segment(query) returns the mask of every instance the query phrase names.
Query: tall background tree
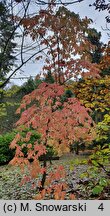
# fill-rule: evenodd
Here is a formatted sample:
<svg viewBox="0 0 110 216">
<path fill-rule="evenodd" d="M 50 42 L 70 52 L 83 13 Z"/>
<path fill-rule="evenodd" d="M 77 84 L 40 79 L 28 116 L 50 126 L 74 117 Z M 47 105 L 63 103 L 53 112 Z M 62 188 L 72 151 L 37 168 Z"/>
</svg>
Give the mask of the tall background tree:
<svg viewBox="0 0 110 216">
<path fill-rule="evenodd" d="M 15 63 L 16 58 L 15 55 L 15 50 L 16 44 L 14 38 L 15 40 L 15 36 L 14 34 L 12 35 L 13 29 L 14 31 L 14 25 L 12 19 L 11 21 L 11 16 L 10 11 L 9 11 L 5 2 L 6 1 L 2 1 L 1 3 L 0 1 L 0 81 L 1 83 L 4 79 L 5 80 L 6 75 L 10 72 Z M 9 39 L 11 36 L 11 40 L 9 40 Z"/>
<path fill-rule="evenodd" d="M 90 54 L 92 58 L 92 62 L 95 63 L 99 64 L 101 60 L 102 54 L 102 49 L 103 43 L 101 41 L 101 32 L 98 32 L 95 28 L 91 28 L 88 35 L 88 40 L 95 46 L 94 51 L 93 49 L 91 53 L 90 51 Z"/>
<path fill-rule="evenodd" d="M 6 2 L 7 1 L 1 1 L 0 4 L 0 84 L 1 84 L 7 79 L 6 77 L 8 73 L 12 70 L 14 65 L 15 65 L 15 59 L 16 61 L 15 52 L 16 44 L 14 40 L 16 35 L 17 34 L 12 34 L 12 33 L 14 29 L 14 24 L 12 20 L 11 21 L 11 16 L 10 12 L 7 7 Z M 6 109 L 7 111 L 7 106 L 10 107 L 9 105 L 13 105 L 12 106 L 15 104 L 11 104 L 11 101 L 7 101 L 6 96 L 6 92 L 4 89 L 0 89 L 0 119 L 2 116 L 6 116 L 7 114 Z M 0 125 L 3 126 L 3 124 Z M 0 130 L 1 132 L 1 127 Z M 6 123 L 8 123 L 7 121 Z"/>
</svg>

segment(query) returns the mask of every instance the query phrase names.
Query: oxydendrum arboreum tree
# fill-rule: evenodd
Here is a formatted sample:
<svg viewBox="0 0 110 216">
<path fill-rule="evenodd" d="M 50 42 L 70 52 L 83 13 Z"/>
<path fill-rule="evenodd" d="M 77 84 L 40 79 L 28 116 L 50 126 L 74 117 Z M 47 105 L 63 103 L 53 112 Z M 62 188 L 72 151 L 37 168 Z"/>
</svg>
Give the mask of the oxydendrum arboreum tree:
<svg viewBox="0 0 110 216">
<path fill-rule="evenodd" d="M 51 1 L 45 0 L 46 1 L 35 0 L 31 1 L 31 0 L 26 1 L 26 0 L 7 0 L 3 1 L 5 2 L 10 13 L 10 24 L 11 22 L 15 25 L 14 26 L 12 33 L 8 38 L 7 36 L 6 45 L 2 53 L 2 58 L 4 59 L 6 48 L 8 45 L 9 47 L 10 42 L 16 33 L 16 32 L 19 33 L 20 37 L 19 46 L 17 50 L 16 56 L 18 57 L 19 61 L 17 67 L 14 67 L 11 72 L 0 85 L 0 88 L 3 88 L 9 82 L 13 75 L 14 75 L 22 69 L 23 71 L 23 66 L 32 60 L 36 60 L 34 59 L 39 56 L 39 54 L 45 52 L 43 51 L 50 47 L 51 48 L 51 44 L 49 42 L 48 46 L 41 46 L 41 33 L 39 36 L 39 29 L 36 33 L 37 36 L 35 41 L 30 40 L 31 33 L 32 31 L 30 31 L 30 34 L 27 40 L 27 30 L 31 30 L 32 30 L 33 26 L 37 25 L 37 27 L 38 27 L 37 23 L 39 23 L 39 21 L 43 24 L 45 24 L 41 21 L 46 19 L 45 18 L 46 16 L 48 21 L 50 17 L 51 16 L 47 16 L 49 7 L 54 7 L 53 11 L 55 12 L 55 5 L 57 9 L 61 6 L 66 7 L 69 5 L 76 4 L 82 2 L 86 3 L 85 2 L 84 0 L 76 0 L 72 1 L 66 0 L 63 1 L 59 0 L 49 0 Z M 96 7 L 96 9 L 102 10 L 106 9 L 109 13 L 109 5 L 108 1 L 99 1 L 101 0 L 95 1 L 93 0 L 92 4 Z M 62 64 L 64 69 L 64 62 L 61 62 L 60 67 Z M 25 26 L 23 29 L 23 22 L 25 22 Z M 44 30 L 45 26 L 42 25 L 42 29 Z M 26 23 L 29 28 L 29 29 L 26 28 Z M 60 54 L 60 57 L 58 61 L 62 58 Z M 41 26 L 39 26 L 39 27 L 41 30 Z M 57 30 L 56 34 L 58 32 L 58 28 Z M 50 48 L 50 53 L 52 50 L 52 48 L 51 50 Z M 48 29 L 48 26 L 45 27 Z M 59 43 L 59 40 L 56 41 Z M 57 34 L 57 38 L 58 40 L 58 36 Z M 57 47 L 59 50 L 58 46 Z M 37 22 L 36 21 L 37 18 Z"/>
<path fill-rule="evenodd" d="M 11 144 L 9 148 L 15 148 L 16 152 L 15 156 L 11 162 L 11 164 L 21 166 L 22 169 L 26 164 L 30 172 L 30 177 L 25 178 L 25 180 L 29 180 L 32 178 L 38 178 L 37 190 L 37 194 L 36 199 L 45 199 L 47 195 L 49 199 L 64 199 L 66 196 L 67 185 L 65 182 L 65 172 L 62 166 L 57 167 L 56 166 L 54 170 L 48 169 L 47 159 L 46 155 L 48 146 L 52 147 L 55 152 L 60 156 L 70 151 L 70 145 L 77 141 L 84 142 L 89 144 L 95 135 L 95 125 L 88 113 L 90 110 L 86 109 L 77 99 L 72 97 L 70 98 L 64 97 L 65 94 L 64 87 L 55 83 L 51 84 L 45 83 L 41 83 L 38 88 L 23 98 L 20 106 L 16 112 L 22 115 L 16 124 L 18 132 Z M 31 144 L 31 131 L 33 130 L 37 133 L 41 134 L 40 143 L 36 140 Z M 28 128 L 29 129 L 24 138 L 20 134 Z M 43 162 L 40 164 L 39 160 L 42 155 L 43 157 Z"/>
<path fill-rule="evenodd" d="M 12 76 L 22 69 L 25 64 L 32 60 L 36 60 L 36 64 L 40 57 L 43 55 L 43 60 L 45 59 L 46 62 L 45 67 L 46 73 L 49 68 L 48 61 L 51 65 L 51 68 L 55 66 L 57 70 L 54 71 L 54 75 L 58 77 L 57 73 L 59 72 L 61 77 L 62 72 L 65 73 L 69 80 L 68 74 L 71 70 L 76 71 L 77 75 L 84 69 L 96 72 L 98 66 L 91 64 L 89 57 L 88 50 L 95 49 L 91 45 L 87 38 L 89 27 L 90 20 L 86 18 L 81 20 L 80 17 L 74 13 L 69 11 L 65 6 L 82 1 L 71 1 L 73 2 L 65 1 L 64 5 L 62 1 L 30 1 L 32 0 L 26 1 L 23 0 L 19 1 L 15 1 L 7 0 L 7 6 L 11 12 L 10 18 L 14 24 L 14 28 L 10 37 L 7 39 L 6 44 L 8 45 L 16 32 L 20 34 L 19 43 L 16 55 L 20 61 L 15 69 L 15 66 L 5 81 L 0 84 L 0 88 L 4 87 L 8 83 Z M 72 57 L 78 57 L 80 54 L 80 62 L 74 60 L 76 59 Z M 59 8 L 62 4 L 63 6 Z"/>
<path fill-rule="evenodd" d="M 85 19 L 81 19 L 78 15 L 73 12 L 71 12 L 63 6 L 57 9 L 52 5 L 45 10 L 41 10 L 38 15 L 35 16 L 30 19 L 30 18 L 23 19 L 22 26 L 26 28 L 27 32 L 31 37 L 34 42 L 40 38 L 40 43 L 43 47 L 48 46 L 44 53 L 44 59 L 45 61 L 43 69 L 45 75 L 46 72 L 51 72 L 56 83 L 63 84 L 68 80 L 72 78 L 76 79 L 80 76 L 86 75 L 85 71 L 88 72 L 88 76 L 97 76 L 99 69 L 97 68 L 97 64 L 94 64 L 91 59 L 90 51 L 94 50 L 95 46 L 91 43 L 87 36 L 91 30 L 89 27 L 91 20 L 86 17 Z M 42 58 L 41 54 L 37 59 Z"/>
</svg>

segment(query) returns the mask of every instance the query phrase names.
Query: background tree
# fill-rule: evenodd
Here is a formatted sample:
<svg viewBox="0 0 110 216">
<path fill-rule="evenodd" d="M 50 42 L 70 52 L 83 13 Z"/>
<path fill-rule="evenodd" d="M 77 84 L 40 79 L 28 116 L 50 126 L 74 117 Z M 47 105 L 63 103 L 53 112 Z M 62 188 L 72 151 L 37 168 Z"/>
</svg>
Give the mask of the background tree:
<svg viewBox="0 0 110 216">
<path fill-rule="evenodd" d="M 109 74 L 109 50 L 108 46 L 106 46 L 100 41 L 101 37 L 100 32 L 97 32 L 96 29 L 90 29 L 90 31 L 88 35 L 88 38 L 95 47 L 94 51 L 90 52 L 92 58 L 92 62 L 97 62 L 98 66 L 100 69 L 100 77 L 98 78 L 90 78 L 92 77 L 80 79 L 78 82 L 74 82 L 74 81 L 69 84 L 70 89 L 73 90 L 74 93 L 83 104 L 87 107 L 92 109 L 93 111 L 93 118 L 97 124 L 99 122 L 97 121 L 102 121 L 105 114 L 106 113 L 108 113 L 109 107 L 109 97 L 110 87 L 109 89 L 110 81 L 110 77 L 108 76 L 106 77 L 107 74 Z"/>
<path fill-rule="evenodd" d="M 105 114 L 104 117 L 103 121 L 98 123 L 97 130 L 97 137 L 96 142 L 97 140 L 98 144 L 99 142 L 102 149 L 105 147 L 106 148 L 108 147 L 109 149 L 110 145 L 110 111 L 109 114 Z"/>
<path fill-rule="evenodd" d="M 106 78 L 101 77 L 103 78 L 97 79 L 87 78 L 78 82 L 73 82 L 69 87 L 74 93 L 77 98 L 82 102 L 84 106 L 92 109 L 93 111 L 92 116 L 96 123 L 103 120 L 104 115 L 108 113 L 110 108 L 109 100 L 110 94 L 110 77 L 104 77 Z"/>
<path fill-rule="evenodd" d="M 94 28 L 91 28 L 89 31 L 88 35 L 88 39 L 95 47 L 93 51 L 91 52 L 90 53 L 90 54 L 92 58 L 92 62 L 95 63 L 99 64 L 101 60 L 102 56 L 103 50 L 102 51 L 103 43 L 101 41 L 101 32 L 96 32 L 98 31 Z"/>
<path fill-rule="evenodd" d="M 12 131 L 13 127 L 14 129 L 14 124 L 17 120 L 18 118 L 16 114 L 15 116 L 15 112 L 17 108 L 19 105 L 20 101 L 22 97 L 22 95 L 18 94 L 18 93 L 20 89 L 20 88 L 21 87 L 13 85 L 15 86 L 12 86 L 12 87 L 8 89 L 4 89 L 4 90 L 2 89 L 0 90 L 3 95 L 2 98 L 0 105 L 0 134 Z"/>
<path fill-rule="evenodd" d="M 16 44 L 14 41 L 16 35 L 11 36 L 12 33 L 14 28 L 14 25 L 10 17 L 10 11 L 9 11 L 5 2 L 6 1 L 1 1 L 0 4 L 0 84 L 5 81 L 6 77 L 6 75 L 10 72 L 13 67 L 15 63 L 16 58 L 15 56 L 15 52 Z M 6 100 L 6 91 L 2 89 L 0 89 L 0 117 L 8 114 L 6 114 L 7 105 L 8 103 L 8 108 L 10 103 L 12 105 L 11 107 L 15 105 L 13 103 L 13 105 L 9 102 L 7 103 Z M 7 42 L 10 37 L 11 37 L 11 39 L 7 44 Z M 2 131 L 1 127 L 3 126 L 1 123 L 0 130 L 1 131 Z M 5 96 L 5 100 L 4 98 Z M 5 125 L 6 127 L 6 124 Z M 8 125 L 7 126 L 8 128 Z"/>
<path fill-rule="evenodd" d="M 103 48 L 103 55 L 100 62 L 99 66 L 101 70 L 101 76 L 105 77 L 106 75 L 110 76 L 110 42 L 107 43 L 109 44 L 106 44 Z"/>
<path fill-rule="evenodd" d="M 51 71 L 48 71 L 46 75 L 45 74 L 45 78 L 44 81 L 48 83 L 54 83 L 55 81 L 52 75 Z"/>
<path fill-rule="evenodd" d="M 31 77 L 21 86 L 13 85 L 12 87 L 5 89 L 0 89 L 0 93 L 4 96 L 2 96 L 2 101 L 0 97 L 1 104 L 0 102 L 0 134 L 12 131 L 13 128 L 15 123 L 19 117 L 19 116 L 16 115 L 15 112 L 20 103 L 23 96 L 30 93 L 37 88 L 38 88 L 39 84 L 43 83 L 42 82 L 42 80 L 38 78 L 34 79 L 31 78 Z"/>
<path fill-rule="evenodd" d="M 37 79 L 37 76 L 34 80 L 31 76 L 27 81 L 28 82 L 26 82 L 21 86 L 19 90 L 18 95 L 21 95 L 21 100 L 23 96 L 30 93 L 37 88 L 38 88 L 38 87 L 42 82 L 42 80 L 38 77 Z"/>
<path fill-rule="evenodd" d="M 11 14 L 10 13 L 8 9 L 6 3 L 5 5 L 5 1 L 1 1 L 3 2 L 0 2 L 0 82 L 1 82 L 6 79 L 5 78 L 7 74 L 8 73 L 10 72 L 15 63 L 16 58 L 15 55 L 15 51 L 16 43 L 14 42 L 15 36 L 14 34 L 12 37 L 11 36 L 12 32 L 13 32 L 14 26 L 13 22 L 10 17 Z M 11 39 L 7 45 L 7 42 L 10 37 L 12 38 Z"/>
</svg>

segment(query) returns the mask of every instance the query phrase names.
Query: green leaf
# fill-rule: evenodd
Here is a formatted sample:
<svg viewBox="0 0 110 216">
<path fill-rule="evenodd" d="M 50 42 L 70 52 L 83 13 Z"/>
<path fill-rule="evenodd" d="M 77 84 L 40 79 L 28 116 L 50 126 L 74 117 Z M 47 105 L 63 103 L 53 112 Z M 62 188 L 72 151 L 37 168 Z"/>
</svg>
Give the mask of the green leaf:
<svg viewBox="0 0 110 216">
<path fill-rule="evenodd" d="M 71 163 L 70 165 L 70 171 L 73 171 L 74 169 L 74 167 Z"/>
<path fill-rule="evenodd" d="M 88 177 L 88 173 L 86 172 L 80 174 L 80 178 L 83 178 Z"/>
<path fill-rule="evenodd" d="M 98 185 L 94 187 L 92 191 L 93 195 L 97 195 L 101 193 L 103 191 L 103 187 L 99 185 Z"/>
<path fill-rule="evenodd" d="M 107 182 L 105 178 L 101 178 L 99 182 L 99 185 L 105 187 L 103 186 L 107 186 Z"/>
</svg>

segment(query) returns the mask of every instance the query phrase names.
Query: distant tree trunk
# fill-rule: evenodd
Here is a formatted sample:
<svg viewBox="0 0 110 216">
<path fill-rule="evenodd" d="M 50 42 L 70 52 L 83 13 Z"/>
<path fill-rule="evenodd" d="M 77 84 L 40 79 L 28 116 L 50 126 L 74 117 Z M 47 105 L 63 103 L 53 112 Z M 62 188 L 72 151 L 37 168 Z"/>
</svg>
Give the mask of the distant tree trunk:
<svg viewBox="0 0 110 216">
<path fill-rule="evenodd" d="M 76 143 L 76 155 L 79 155 L 79 145 L 80 144 Z"/>
</svg>

